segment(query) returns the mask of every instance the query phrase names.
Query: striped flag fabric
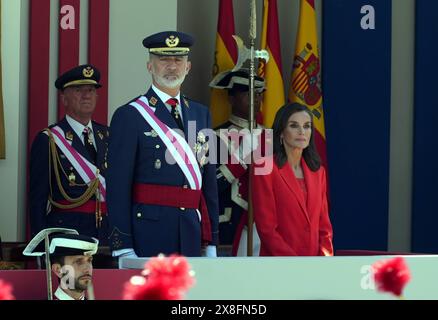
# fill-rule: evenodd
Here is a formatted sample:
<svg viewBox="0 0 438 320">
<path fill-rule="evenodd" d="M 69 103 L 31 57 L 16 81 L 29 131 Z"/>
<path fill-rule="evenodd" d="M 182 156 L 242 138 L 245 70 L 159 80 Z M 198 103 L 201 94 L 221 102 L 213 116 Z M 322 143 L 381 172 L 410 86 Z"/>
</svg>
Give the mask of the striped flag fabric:
<svg viewBox="0 0 438 320">
<path fill-rule="evenodd" d="M 50 52 L 53 45 L 50 34 L 57 32 L 59 41 L 56 50 L 58 57 L 58 75 L 82 63 L 91 63 L 100 70 L 102 87 L 99 91 L 99 99 L 93 119 L 100 123 L 107 124 L 108 114 L 108 95 L 109 19 L 109 0 L 94 0 L 88 2 L 88 16 L 81 17 L 80 0 L 60 0 L 57 14 L 58 18 L 57 30 L 51 30 L 50 26 L 51 12 L 51 7 L 55 5 L 55 1 L 45 0 L 30 0 L 29 24 L 30 28 L 29 41 L 29 86 L 28 93 L 30 98 L 28 105 L 28 139 L 29 147 L 37 133 L 49 125 L 49 116 L 53 111 L 50 103 L 49 88 L 53 89 L 54 84 L 50 80 Z M 81 42 L 80 35 L 80 22 L 83 18 L 88 20 L 88 28 L 85 32 L 87 39 Z M 79 61 L 79 53 L 82 46 L 86 46 L 88 54 L 88 61 Z M 59 104 L 56 110 L 57 120 L 61 119 L 64 115 L 63 106 Z"/>
<path fill-rule="evenodd" d="M 323 164 L 326 168 L 327 162 L 324 118 L 322 99 L 321 80 L 321 67 L 320 63 L 315 6 L 314 0 L 300 0 L 300 7 L 299 22 L 297 34 L 294 61 L 288 98 L 290 102 L 297 102 L 305 105 L 310 108 L 314 116 L 315 132 L 315 141 L 318 152 L 320 155 Z"/>
<path fill-rule="evenodd" d="M 266 87 L 261 109 L 264 126 L 271 128 L 277 111 L 285 102 L 284 84 L 281 70 L 282 70 L 280 37 L 278 21 L 277 2 L 276 0 L 264 0 L 262 35 L 261 38 L 261 48 L 267 50 L 270 56 L 270 60 L 266 64 L 262 59 L 260 62 L 258 74 L 265 79 Z"/>
<path fill-rule="evenodd" d="M 3 105 L 2 84 L 2 70 L 1 57 L 0 60 L 0 159 L 5 159 L 6 154 L 5 137 L 5 129 L 4 118 Z M 0 58 L 1 56 L 1 2 L 0 4 Z"/>
<path fill-rule="evenodd" d="M 218 23 L 217 27 L 216 46 L 214 58 L 213 73 L 213 77 L 214 77 L 221 72 L 232 69 L 237 61 L 237 48 L 234 40 L 232 37 L 235 33 L 233 6 L 232 0 L 220 0 L 219 4 Z M 226 90 L 216 89 L 212 89 L 211 94 L 210 109 L 213 127 L 220 125 L 228 121 L 231 111 Z"/>
<path fill-rule="evenodd" d="M 58 74 L 61 74 L 71 69 L 79 64 L 80 19 L 80 0 L 59 0 L 59 7 L 60 7 L 58 28 L 59 32 L 58 57 Z M 64 107 L 60 99 L 60 95 L 58 93 L 58 104 L 57 119 L 60 120 L 65 116 Z"/>
</svg>

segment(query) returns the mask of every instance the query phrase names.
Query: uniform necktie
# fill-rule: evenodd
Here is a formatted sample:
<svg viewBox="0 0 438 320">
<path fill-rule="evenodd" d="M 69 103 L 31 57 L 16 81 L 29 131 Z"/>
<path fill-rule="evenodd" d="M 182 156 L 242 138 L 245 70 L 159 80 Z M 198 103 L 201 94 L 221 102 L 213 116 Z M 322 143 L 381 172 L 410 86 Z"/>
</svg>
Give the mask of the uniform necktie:
<svg viewBox="0 0 438 320">
<path fill-rule="evenodd" d="M 94 146 L 90 136 L 91 130 L 87 127 L 85 127 L 83 132 L 84 140 L 84 144 L 94 164 L 96 161 L 96 150 Z"/>
<path fill-rule="evenodd" d="M 166 103 L 170 105 L 171 107 L 171 114 L 174 119 L 180 130 L 184 131 L 184 128 L 181 117 L 177 108 L 178 104 L 178 99 L 174 98 L 169 98 Z"/>
</svg>

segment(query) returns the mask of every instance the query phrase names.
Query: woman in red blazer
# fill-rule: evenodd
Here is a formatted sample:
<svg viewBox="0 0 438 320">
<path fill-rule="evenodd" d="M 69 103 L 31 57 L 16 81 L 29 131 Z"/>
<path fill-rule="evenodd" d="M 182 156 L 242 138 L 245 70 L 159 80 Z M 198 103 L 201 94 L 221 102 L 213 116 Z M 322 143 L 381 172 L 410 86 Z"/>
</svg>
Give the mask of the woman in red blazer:
<svg viewBox="0 0 438 320">
<path fill-rule="evenodd" d="M 273 127 L 273 156 L 267 157 L 254 166 L 252 182 L 254 217 L 257 230 L 261 240 L 260 256 L 315 256 L 320 255 L 329 256 L 333 255 L 332 234 L 332 228 L 329 217 L 326 190 L 326 175 L 314 143 L 312 112 L 306 107 L 295 102 L 284 106 L 277 112 Z"/>
</svg>

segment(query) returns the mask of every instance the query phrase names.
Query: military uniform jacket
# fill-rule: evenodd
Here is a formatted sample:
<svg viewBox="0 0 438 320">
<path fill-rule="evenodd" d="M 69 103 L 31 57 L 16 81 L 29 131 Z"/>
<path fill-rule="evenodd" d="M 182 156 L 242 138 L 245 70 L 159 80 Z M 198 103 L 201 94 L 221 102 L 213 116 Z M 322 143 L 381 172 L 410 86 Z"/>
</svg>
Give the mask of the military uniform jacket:
<svg viewBox="0 0 438 320">
<path fill-rule="evenodd" d="M 231 141 L 226 133 L 235 130 L 239 131 L 248 128 L 248 120 L 231 115 L 230 120 L 216 129 L 218 140 L 218 152 L 220 161 L 218 161 L 216 174 L 218 187 L 219 199 L 219 222 L 219 235 L 220 243 L 226 245 L 232 245 L 232 255 L 237 255 L 242 234 L 242 230 L 246 227 L 248 217 L 247 213 L 248 207 L 248 186 L 249 174 L 248 165 L 242 162 L 236 163 L 231 161 L 230 155 L 231 151 L 230 145 Z M 227 156 L 225 157 L 220 154 L 227 151 Z M 255 245 L 258 239 L 254 239 Z M 261 129 L 264 127 L 260 126 L 257 128 Z"/>
<path fill-rule="evenodd" d="M 245 182 L 247 182 L 247 166 L 243 164 L 231 164 L 228 154 L 230 148 L 226 148 L 224 142 L 220 137 L 221 130 L 228 130 L 232 129 L 241 130 L 242 128 L 229 121 L 215 129 L 218 136 L 218 150 L 219 160 L 224 152 L 227 152 L 227 156 L 223 160 L 227 159 L 227 163 L 222 163 L 218 161 L 216 174 L 218 187 L 219 201 L 219 238 L 220 244 L 227 245 L 232 245 L 234 241 L 237 226 L 239 225 L 243 211 L 247 209 L 247 200 L 246 202 L 247 187 Z"/>
<path fill-rule="evenodd" d="M 49 172 L 51 169 L 51 176 L 52 196 L 53 200 L 57 202 L 65 200 L 58 187 L 53 167 L 53 162 L 51 158 L 51 168 L 49 169 L 49 136 L 41 131 L 36 137 L 31 147 L 30 170 L 30 207 L 31 229 L 33 235 L 45 228 L 54 227 L 71 228 L 75 229 L 81 234 L 98 238 L 103 245 L 107 244 L 108 231 L 107 220 L 104 215 L 100 228 L 96 228 L 96 220 L 95 211 L 88 213 L 75 212 L 74 208 L 67 211 L 57 212 L 56 208 L 48 203 L 50 191 Z M 77 198 L 83 194 L 87 188 L 81 177 L 58 147 L 56 147 L 59 155 L 60 165 L 60 179 L 63 187 L 67 194 L 71 198 Z M 97 150 L 96 165 L 99 170 L 101 175 L 105 176 L 106 166 L 106 158 L 108 134 L 108 127 L 92 121 L 94 138 Z M 71 127 L 65 118 L 58 123 L 49 127 L 59 126 L 64 131 L 66 140 L 70 142 L 73 148 L 80 154 L 92 163 L 92 161 L 85 147 L 80 138 Z M 77 185 L 72 187 L 69 178 L 74 180 Z M 95 195 L 89 200 L 96 200 Z"/>
<path fill-rule="evenodd" d="M 111 122 L 111 133 L 108 156 L 107 194 L 110 225 L 110 243 L 113 250 L 133 248 L 138 256 L 154 256 L 161 253 L 165 254 L 178 253 L 188 256 L 200 256 L 201 242 L 201 226 L 196 210 L 139 203 L 133 201 L 132 187 L 136 184 L 142 184 L 187 187 L 188 183 L 181 169 L 176 163 L 171 164 L 166 161 L 166 146 L 136 109 L 128 103 L 116 110 Z M 218 210 L 217 189 L 214 164 L 201 165 L 202 185 L 202 192 L 206 200 L 211 226 L 213 244 L 217 243 L 218 229 Z M 196 122 L 196 137 L 201 129 L 210 128 L 210 115 L 207 107 L 181 96 L 181 102 L 186 141 L 188 136 L 188 121 Z M 170 128 L 177 128 L 177 124 L 164 104 L 151 87 L 145 95 L 151 107 L 155 108 L 155 116 Z M 167 196 L 172 197 L 172 193 Z"/>
</svg>

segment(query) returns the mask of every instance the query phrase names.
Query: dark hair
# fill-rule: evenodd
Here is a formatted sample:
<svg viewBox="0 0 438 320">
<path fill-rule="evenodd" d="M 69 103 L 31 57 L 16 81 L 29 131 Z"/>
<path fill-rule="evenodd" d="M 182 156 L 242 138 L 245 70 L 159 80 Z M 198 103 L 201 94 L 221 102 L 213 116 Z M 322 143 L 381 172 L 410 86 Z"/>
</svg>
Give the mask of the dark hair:
<svg viewBox="0 0 438 320">
<path fill-rule="evenodd" d="M 249 89 L 248 86 L 238 85 L 235 84 L 233 87 L 233 88 L 228 89 L 228 95 L 230 96 L 234 96 L 239 92 L 244 92 L 248 93 Z"/>
<path fill-rule="evenodd" d="M 50 256 L 51 263 L 52 265 L 55 264 L 60 264 L 62 267 L 65 263 L 65 256 L 55 255 L 51 255 L 53 256 Z"/>
<path fill-rule="evenodd" d="M 304 111 L 308 113 L 311 119 L 312 132 L 308 147 L 305 148 L 302 155 L 308 167 L 315 172 L 321 167 L 321 159 L 316 149 L 314 139 L 314 135 L 313 114 L 306 106 L 298 103 L 291 103 L 283 106 L 277 111 L 273 125 L 273 150 L 275 161 L 281 169 L 287 161 L 287 155 L 284 147 L 281 143 L 281 135 L 288 123 L 288 121 L 291 115 L 298 112 Z"/>
</svg>

